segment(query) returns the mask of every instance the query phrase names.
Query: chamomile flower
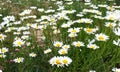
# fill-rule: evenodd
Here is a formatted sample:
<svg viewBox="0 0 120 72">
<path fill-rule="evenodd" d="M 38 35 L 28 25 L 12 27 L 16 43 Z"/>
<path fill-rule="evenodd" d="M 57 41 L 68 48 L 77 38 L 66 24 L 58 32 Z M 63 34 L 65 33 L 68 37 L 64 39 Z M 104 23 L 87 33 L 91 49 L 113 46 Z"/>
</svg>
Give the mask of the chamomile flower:
<svg viewBox="0 0 120 72">
<path fill-rule="evenodd" d="M 70 27 L 70 24 L 65 24 L 65 23 L 61 25 L 62 28 L 66 28 Z"/>
<path fill-rule="evenodd" d="M 0 53 L 4 53 L 3 54 L 7 52 L 8 52 L 8 48 L 4 47 L 0 49 Z"/>
<path fill-rule="evenodd" d="M 80 32 L 80 28 L 70 28 L 69 27 L 68 32 L 72 33 L 76 33 Z"/>
<path fill-rule="evenodd" d="M 62 47 L 63 43 L 58 41 L 55 41 L 53 45 L 56 47 Z"/>
<path fill-rule="evenodd" d="M 37 55 L 37 54 L 33 52 L 28 55 L 31 57 L 36 57 Z"/>
<path fill-rule="evenodd" d="M 105 41 L 109 39 L 109 36 L 106 35 L 102 33 L 98 34 L 95 34 L 95 36 L 96 40 L 101 41 Z"/>
<path fill-rule="evenodd" d="M 49 47 L 49 49 L 44 50 L 44 54 L 46 54 L 52 52 L 52 51 Z"/>
<path fill-rule="evenodd" d="M 89 44 L 88 43 L 87 48 L 94 49 L 94 50 L 100 47 L 95 44 Z"/>
<path fill-rule="evenodd" d="M 62 63 L 67 66 L 70 64 L 71 64 L 72 60 L 72 59 L 66 56 L 65 55 L 62 59 Z"/>
<path fill-rule="evenodd" d="M 70 45 L 63 45 L 62 48 L 65 49 L 69 49 L 70 47 Z"/>
<path fill-rule="evenodd" d="M 22 57 L 18 57 L 14 59 L 15 64 L 16 63 L 20 63 L 24 61 L 24 58 Z"/>
<path fill-rule="evenodd" d="M 84 31 L 89 34 L 93 34 L 99 29 L 97 28 L 84 28 Z"/>
<path fill-rule="evenodd" d="M 85 46 L 83 42 L 79 41 L 74 41 L 72 44 L 73 46 L 78 47 Z"/>
<path fill-rule="evenodd" d="M 20 39 L 16 39 L 13 43 L 13 46 L 18 47 L 22 47 L 20 46 L 24 45 L 25 41 L 23 41 L 23 40 L 19 38 Z"/>
<path fill-rule="evenodd" d="M 105 25 L 106 27 L 110 27 L 111 28 L 116 26 L 116 23 L 108 22 L 106 22 Z"/>
<path fill-rule="evenodd" d="M 45 10 L 43 8 L 39 8 L 37 9 L 39 12 L 43 12 Z"/>
<path fill-rule="evenodd" d="M 56 65 L 58 66 L 56 67 L 63 66 L 61 59 L 63 58 L 57 56 L 56 58 L 56 56 L 54 57 L 52 59 L 51 58 L 49 62 L 51 63 L 49 64 Z"/>
<path fill-rule="evenodd" d="M 91 19 L 85 18 L 81 18 L 83 19 L 79 19 L 73 22 L 81 23 L 92 24 L 93 20 Z"/>
<path fill-rule="evenodd" d="M 7 36 L 3 34 L 0 34 L 0 41 L 3 41 Z"/>
<path fill-rule="evenodd" d="M 64 55 L 68 53 L 68 49 L 61 49 L 57 52 L 61 55 Z"/>
<path fill-rule="evenodd" d="M 79 36 L 75 33 L 70 33 L 68 36 L 68 37 L 73 38 L 77 36 Z"/>
</svg>

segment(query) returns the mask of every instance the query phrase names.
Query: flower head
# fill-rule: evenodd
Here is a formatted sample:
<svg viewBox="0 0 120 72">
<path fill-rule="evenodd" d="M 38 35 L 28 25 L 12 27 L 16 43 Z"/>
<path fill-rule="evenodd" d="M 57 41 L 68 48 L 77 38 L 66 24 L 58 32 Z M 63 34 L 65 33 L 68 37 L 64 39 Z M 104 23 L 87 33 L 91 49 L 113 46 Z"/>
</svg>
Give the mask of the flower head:
<svg viewBox="0 0 120 72">
<path fill-rule="evenodd" d="M 53 45 L 56 47 L 62 47 L 63 43 L 58 41 L 55 41 Z"/>
<path fill-rule="evenodd" d="M 0 41 L 3 41 L 5 39 L 6 35 L 2 34 L 0 34 Z"/>
<path fill-rule="evenodd" d="M 106 35 L 102 33 L 98 34 L 95 35 L 96 39 L 96 40 L 101 41 L 105 41 L 109 39 L 109 36 Z"/>
<path fill-rule="evenodd" d="M 20 46 L 24 45 L 25 41 L 23 41 L 23 40 L 19 38 L 20 39 L 15 40 L 13 43 L 14 46 L 17 47 L 22 47 Z"/>
<path fill-rule="evenodd" d="M 72 44 L 73 46 L 78 47 L 84 46 L 84 43 L 79 41 L 74 41 Z"/>
<path fill-rule="evenodd" d="M 36 57 L 37 55 L 37 54 L 33 52 L 28 55 L 31 57 Z"/>
<path fill-rule="evenodd" d="M 23 62 L 24 58 L 22 57 L 18 57 L 14 59 L 15 64 L 16 63 L 20 63 Z"/>
</svg>

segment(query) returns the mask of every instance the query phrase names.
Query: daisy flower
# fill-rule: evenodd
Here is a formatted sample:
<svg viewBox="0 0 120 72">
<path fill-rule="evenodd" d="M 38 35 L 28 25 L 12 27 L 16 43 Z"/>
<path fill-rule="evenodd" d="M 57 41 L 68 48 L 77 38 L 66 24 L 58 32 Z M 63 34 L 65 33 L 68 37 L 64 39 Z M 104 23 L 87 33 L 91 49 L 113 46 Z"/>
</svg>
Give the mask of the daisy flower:
<svg viewBox="0 0 120 72">
<path fill-rule="evenodd" d="M 106 27 L 110 27 L 111 28 L 116 26 L 116 23 L 108 22 L 106 22 L 105 25 Z"/>
<path fill-rule="evenodd" d="M 3 54 L 7 52 L 8 52 L 8 48 L 4 47 L 1 49 L 0 48 L 0 53 L 4 53 Z"/>
<path fill-rule="evenodd" d="M 3 34 L 0 34 L 0 41 L 3 41 L 7 36 Z"/>
<path fill-rule="evenodd" d="M 13 43 L 13 46 L 18 47 L 22 47 L 20 46 L 24 45 L 25 41 L 23 41 L 23 40 L 19 38 L 20 39 L 16 39 Z"/>
<path fill-rule="evenodd" d="M 102 33 L 98 34 L 95 34 L 95 36 L 96 40 L 101 41 L 105 41 L 109 39 L 109 36 L 106 35 Z"/>
<path fill-rule="evenodd" d="M 33 52 L 28 55 L 31 57 L 36 57 L 38 55 Z"/>
<path fill-rule="evenodd" d="M 52 50 L 49 48 L 50 49 L 44 50 L 44 54 L 50 53 Z"/>
<path fill-rule="evenodd" d="M 68 32 L 72 33 L 76 33 L 80 32 L 80 28 L 70 28 L 69 27 Z"/>
<path fill-rule="evenodd" d="M 15 64 L 16 63 L 20 63 L 24 61 L 24 58 L 22 57 L 18 57 L 14 59 Z"/>
<path fill-rule="evenodd" d="M 84 31 L 89 34 L 93 34 L 99 29 L 97 28 L 84 28 Z"/>
<path fill-rule="evenodd" d="M 70 64 L 71 64 L 72 60 L 72 59 L 66 56 L 65 55 L 62 59 L 62 63 L 67 66 Z"/>
<path fill-rule="evenodd" d="M 68 50 L 66 49 L 61 49 L 57 52 L 61 55 L 64 55 L 68 53 Z"/>
<path fill-rule="evenodd" d="M 68 37 L 73 38 L 77 36 L 79 36 L 75 33 L 70 33 L 68 36 Z"/>
<path fill-rule="evenodd" d="M 49 60 L 49 62 L 53 67 L 53 65 L 57 65 L 57 67 L 62 66 L 63 66 L 61 59 L 63 58 L 56 56 L 55 56 Z"/>
<path fill-rule="evenodd" d="M 72 44 L 73 46 L 78 47 L 84 46 L 84 43 L 79 41 L 74 41 Z"/>
<path fill-rule="evenodd" d="M 58 41 L 55 41 L 53 45 L 56 47 L 62 47 L 63 43 Z"/>
<path fill-rule="evenodd" d="M 63 45 L 62 48 L 65 49 L 69 49 L 70 47 L 70 45 Z"/>
<path fill-rule="evenodd" d="M 100 47 L 95 44 L 89 44 L 88 43 L 87 48 L 94 49 L 94 50 Z"/>
</svg>

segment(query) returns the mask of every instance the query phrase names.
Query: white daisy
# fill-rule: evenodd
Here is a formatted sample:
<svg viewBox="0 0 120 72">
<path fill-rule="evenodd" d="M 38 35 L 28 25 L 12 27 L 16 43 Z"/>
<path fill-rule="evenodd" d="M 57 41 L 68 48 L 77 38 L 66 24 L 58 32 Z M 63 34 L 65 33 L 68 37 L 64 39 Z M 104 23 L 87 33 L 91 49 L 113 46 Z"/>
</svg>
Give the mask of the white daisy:
<svg viewBox="0 0 120 72">
<path fill-rule="evenodd" d="M 16 63 L 20 63 L 23 62 L 24 58 L 22 57 L 18 57 L 14 59 L 15 64 Z"/>
<path fill-rule="evenodd" d="M 101 41 L 105 41 L 109 39 L 109 36 L 106 35 L 102 33 L 98 34 L 95 34 L 95 36 L 96 40 Z"/>
<path fill-rule="evenodd" d="M 61 49 L 57 52 L 61 55 L 64 55 L 68 53 L 68 49 Z"/>
<path fill-rule="evenodd" d="M 62 47 L 63 43 L 58 41 L 55 41 L 53 45 L 56 47 Z"/>
<path fill-rule="evenodd" d="M 25 41 L 23 41 L 23 40 L 19 38 L 20 39 L 16 39 L 13 43 L 13 46 L 18 47 L 22 47 L 20 46 L 24 45 Z"/>
<path fill-rule="evenodd" d="M 7 36 L 3 34 L 0 34 L 0 41 L 3 41 Z"/>
<path fill-rule="evenodd" d="M 37 55 L 37 54 L 33 52 L 28 55 L 31 57 L 36 57 Z"/>
<path fill-rule="evenodd" d="M 72 44 L 73 46 L 78 47 L 85 46 L 83 42 L 79 41 L 74 41 Z"/>
</svg>

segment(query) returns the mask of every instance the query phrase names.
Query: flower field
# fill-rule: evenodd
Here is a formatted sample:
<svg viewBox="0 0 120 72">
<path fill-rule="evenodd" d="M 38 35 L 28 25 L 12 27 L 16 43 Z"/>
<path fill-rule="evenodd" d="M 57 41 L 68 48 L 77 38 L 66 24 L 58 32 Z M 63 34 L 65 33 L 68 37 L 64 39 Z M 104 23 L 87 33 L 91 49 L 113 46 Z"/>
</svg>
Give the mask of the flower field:
<svg viewBox="0 0 120 72">
<path fill-rule="evenodd" d="M 2 0 L 4 1 L 0 1 L 0 72 L 120 72 L 120 6 L 116 5 L 116 1 L 112 0 L 108 0 L 104 1 L 100 0 L 93 0 L 67 1 L 56 1 L 34 0 Z"/>
</svg>

